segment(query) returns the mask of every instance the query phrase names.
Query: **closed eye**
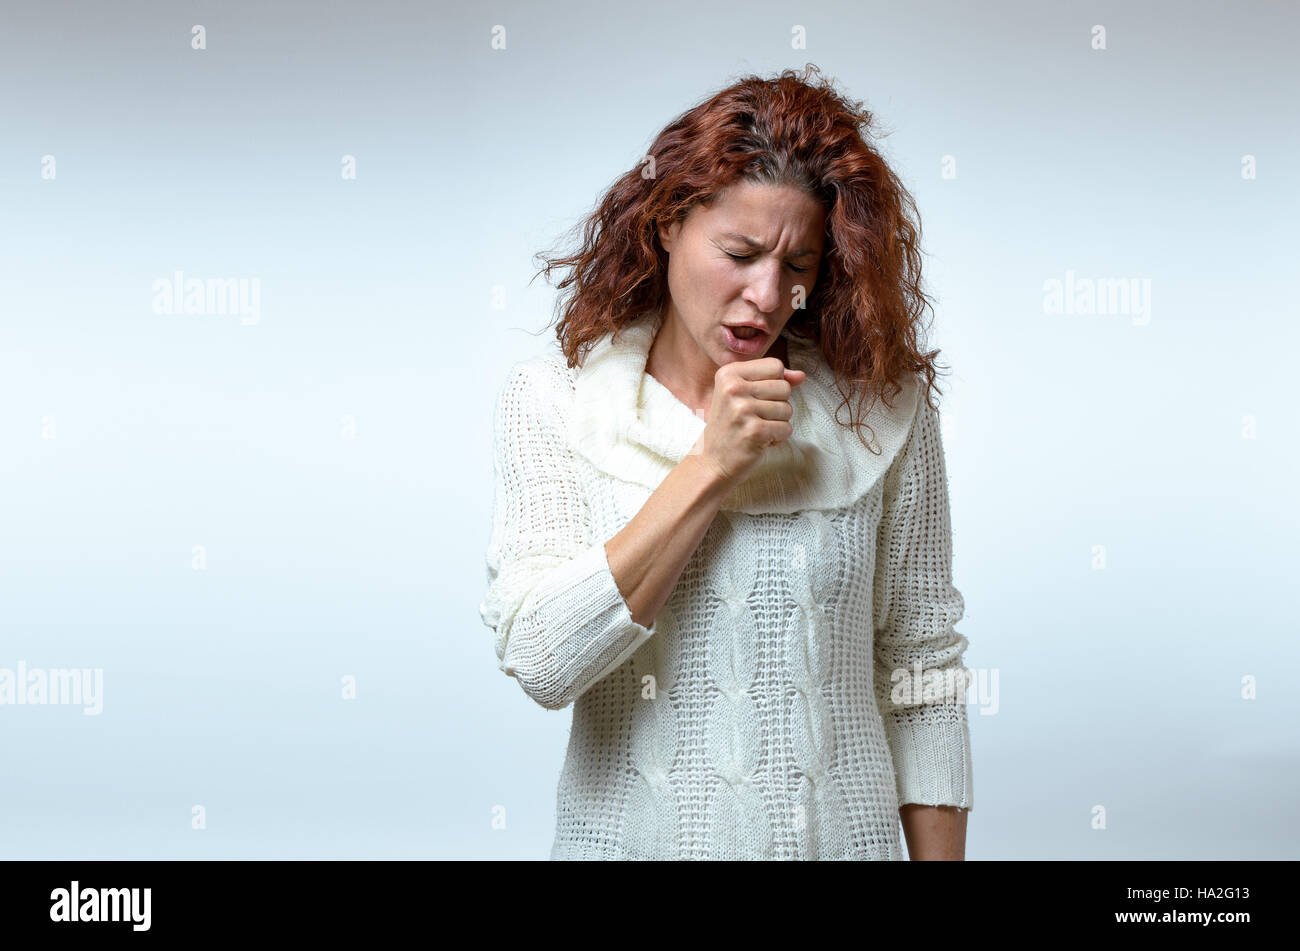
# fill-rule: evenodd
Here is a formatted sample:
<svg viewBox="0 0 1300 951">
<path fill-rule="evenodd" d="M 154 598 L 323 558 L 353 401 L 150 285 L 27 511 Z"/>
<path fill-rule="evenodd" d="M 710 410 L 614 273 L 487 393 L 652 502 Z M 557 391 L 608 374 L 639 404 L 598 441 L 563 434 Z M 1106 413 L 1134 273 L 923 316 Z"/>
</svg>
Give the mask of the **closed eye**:
<svg viewBox="0 0 1300 951">
<path fill-rule="evenodd" d="M 754 256 L 751 255 L 737 255 L 730 252 L 725 252 L 728 256 L 734 260 L 747 260 Z M 800 268 L 790 265 L 791 270 L 797 273 L 805 273 L 810 269 L 806 268 Z"/>
</svg>

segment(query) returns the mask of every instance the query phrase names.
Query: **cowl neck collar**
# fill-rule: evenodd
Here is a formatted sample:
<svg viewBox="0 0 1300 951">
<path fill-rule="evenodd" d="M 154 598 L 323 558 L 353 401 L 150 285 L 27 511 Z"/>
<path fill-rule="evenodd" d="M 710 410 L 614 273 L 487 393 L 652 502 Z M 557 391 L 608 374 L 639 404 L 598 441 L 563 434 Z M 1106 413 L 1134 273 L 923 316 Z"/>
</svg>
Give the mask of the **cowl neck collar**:
<svg viewBox="0 0 1300 951">
<path fill-rule="evenodd" d="M 722 509 L 753 514 L 839 509 L 849 506 L 871 490 L 896 457 L 909 432 L 919 398 L 918 380 L 910 377 L 889 408 L 877 400 L 864 419 L 874 432 L 862 430 L 875 452 L 867 448 L 854 430 L 837 421 L 837 410 L 846 421 L 850 413 L 835 385 L 834 374 L 816 347 L 786 334 L 789 367 L 805 371 L 806 381 L 792 389 L 793 433 L 791 438 L 768 449 L 746 479 L 722 502 Z M 646 312 L 615 335 L 612 330 L 596 343 L 575 373 L 575 401 L 568 428 L 569 445 L 606 475 L 653 490 L 689 454 L 707 423 L 645 370 L 649 352 L 663 319 L 657 312 Z"/>
</svg>

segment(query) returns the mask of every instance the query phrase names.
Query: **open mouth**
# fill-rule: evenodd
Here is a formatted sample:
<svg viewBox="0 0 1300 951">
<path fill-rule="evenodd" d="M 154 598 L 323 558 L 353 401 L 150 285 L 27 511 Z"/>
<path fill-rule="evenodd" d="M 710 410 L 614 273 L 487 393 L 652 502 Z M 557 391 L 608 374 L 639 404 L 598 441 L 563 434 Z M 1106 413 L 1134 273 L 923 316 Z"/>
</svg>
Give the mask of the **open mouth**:
<svg viewBox="0 0 1300 951">
<path fill-rule="evenodd" d="M 754 356 L 761 352 L 767 345 L 767 334 L 762 331 L 752 327 L 734 327 L 724 325 L 728 349 L 744 356 Z"/>
</svg>

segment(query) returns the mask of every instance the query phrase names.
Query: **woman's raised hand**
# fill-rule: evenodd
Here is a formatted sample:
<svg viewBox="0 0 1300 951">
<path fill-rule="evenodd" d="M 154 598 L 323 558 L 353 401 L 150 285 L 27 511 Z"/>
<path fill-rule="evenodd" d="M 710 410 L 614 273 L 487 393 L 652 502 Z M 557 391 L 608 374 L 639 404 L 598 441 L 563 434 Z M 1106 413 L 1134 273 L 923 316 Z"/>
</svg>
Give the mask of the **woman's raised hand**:
<svg viewBox="0 0 1300 951">
<path fill-rule="evenodd" d="M 789 400 L 793 387 L 806 381 L 806 372 L 787 368 L 778 357 L 766 357 L 757 360 L 729 362 L 716 371 L 711 405 L 705 428 L 692 450 L 714 466 L 726 484 L 739 485 L 758 463 L 767 448 L 788 439 L 794 431 L 789 421 L 794 412 Z"/>
</svg>

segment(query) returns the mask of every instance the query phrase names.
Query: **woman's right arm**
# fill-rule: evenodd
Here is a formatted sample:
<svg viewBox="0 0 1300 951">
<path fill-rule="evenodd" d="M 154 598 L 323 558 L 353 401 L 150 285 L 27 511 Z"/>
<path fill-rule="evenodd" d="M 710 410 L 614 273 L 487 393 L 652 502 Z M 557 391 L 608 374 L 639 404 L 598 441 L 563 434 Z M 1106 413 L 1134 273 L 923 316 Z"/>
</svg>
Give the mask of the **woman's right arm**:
<svg viewBox="0 0 1300 951">
<path fill-rule="evenodd" d="M 515 365 L 497 396 L 494 410 L 492 530 L 486 557 L 488 587 L 479 612 L 484 623 L 496 632 L 495 648 L 501 671 L 515 678 L 528 696 L 547 709 L 562 709 L 626 661 L 654 632 L 653 621 L 726 494 L 718 470 L 693 457 L 670 473 L 627 527 L 613 539 L 591 539 L 587 506 L 558 406 L 572 395 L 562 367 L 526 362 Z M 635 615 L 622 594 L 631 591 Z"/>
<path fill-rule="evenodd" d="M 583 493 L 557 408 L 567 395 L 561 367 L 523 362 L 515 366 L 498 395 L 494 415 L 494 488 L 493 527 L 487 555 L 488 591 L 479 611 L 484 623 L 495 630 L 500 670 L 516 678 L 529 697 L 548 709 L 562 709 L 626 661 L 654 633 L 653 623 L 728 493 L 760 455 L 762 442 L 788 436 L 788 416 L 788 409 L 768 404 L 769 421 L 747 420 L 759 408 L 746 383 L 743 400 L 715 393 L 712 423 L 698 447 L 666 476 L 629 523 L 612 538 L 591 543 Z M 773 380 L 765 385 L 788 395 L 789 385 Z"/>
<path fill-rule="evenodd" d="M 602 539 L 591 542 L 586 502 L 559 408 L 572 394 L 562 366 L 526 362 L 515 365 L 498 393 L 493 414 L 493 495 L 492 526 L 486 559 L 488 589 L 479 609 L 482 621 L 496 632 L 495 647 L 501 671 L 515 678 L 529 697 L 547 709 L 561 709 L 629 658 L 654 630 L 633 620 L 611 574 Z"/>
<path fill-rule="evenodd" d="M 726 364 L 717 371 L 707 426 L 693 450 L 668 474 L 633 519 L 606 544 L 609 565 L 633 617 L 645 623 L 655 618 L 668 600 L 688 560 L 699 545 L 727 495 L 757 463 L 768 443 L 787 440 L 791 434 L 789 393 L 806 379 L 803 371 L 787 369 L 777 357 Z"/>
<path fill-rule="evenodd" d="M 648 626 L 662 609 L 675 587 L 686 564 L 700 543 L 730 489 L 719 470 L 697 454 L 689 455 L 673 468 L 626 526 L 605 544 L 611 571 L 634 619 Z"/>
</svg>

